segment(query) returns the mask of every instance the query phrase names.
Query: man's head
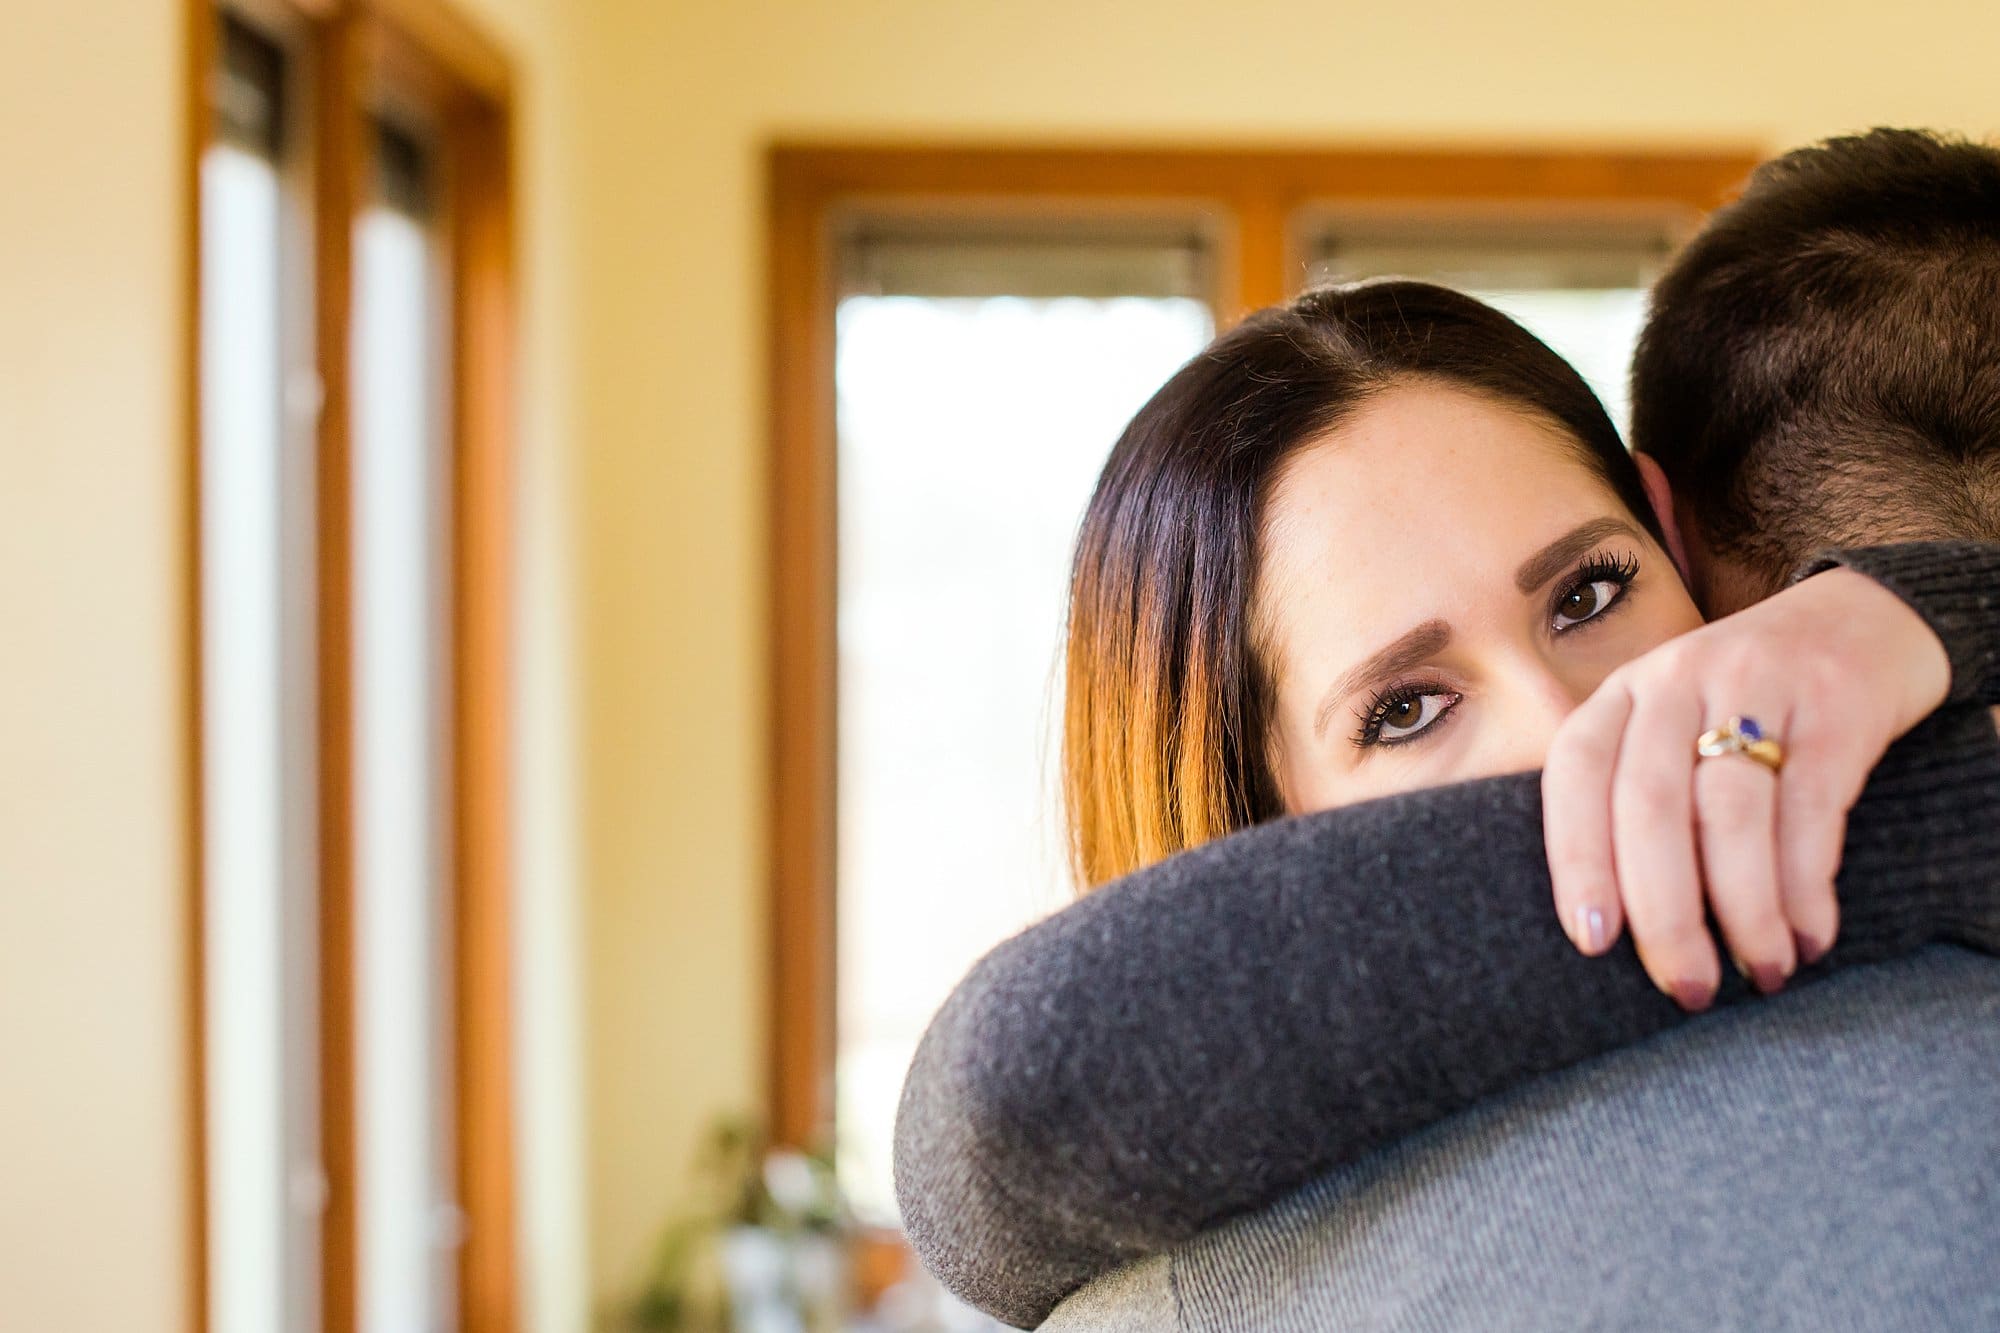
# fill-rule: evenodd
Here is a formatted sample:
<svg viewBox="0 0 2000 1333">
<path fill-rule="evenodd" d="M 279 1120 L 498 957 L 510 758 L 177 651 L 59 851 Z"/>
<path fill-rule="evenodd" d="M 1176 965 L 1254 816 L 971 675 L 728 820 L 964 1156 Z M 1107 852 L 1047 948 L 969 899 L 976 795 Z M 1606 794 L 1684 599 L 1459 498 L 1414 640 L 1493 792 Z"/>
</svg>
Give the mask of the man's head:
<svg viewBox="0 0 2000 1333">
<path fill-rule="evenodd" d="M 1719 211 L 1656 286 L 1632 371 L 1633 447 L 1657 462 L 1671 486 L 1697 598 L 1711 615 L 1729 612 L 1774 590 L 1800 561 L 1821 547 L 1923 539 L 2000 539 L 2000 150 L 1914 131 L 1879 130 L 1793 152 L 1759 167 L 1738 201 Z"/>
</svg>

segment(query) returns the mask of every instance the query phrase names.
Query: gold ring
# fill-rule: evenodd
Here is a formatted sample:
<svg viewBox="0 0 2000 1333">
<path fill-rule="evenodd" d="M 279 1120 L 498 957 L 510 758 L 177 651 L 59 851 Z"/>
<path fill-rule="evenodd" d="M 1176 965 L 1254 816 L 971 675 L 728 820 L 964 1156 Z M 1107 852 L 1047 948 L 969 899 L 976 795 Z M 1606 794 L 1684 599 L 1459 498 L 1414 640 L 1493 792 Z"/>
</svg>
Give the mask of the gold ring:
<svg viewBox="0 0 2000 1333">
<path fill-rule="evenodd" d="M 1762 765 L 1775 774 L 1782 769 L 1785 759 L 1783 747 L 1776 741 L 1766 738 L 1758 724 L 1751 717 L 1731 717 L 1725 725 L 1702 733 L 1697 742 L 1698 755 L 1705 758 L 1731 754 L 1742 755 Z"/>
</svg>

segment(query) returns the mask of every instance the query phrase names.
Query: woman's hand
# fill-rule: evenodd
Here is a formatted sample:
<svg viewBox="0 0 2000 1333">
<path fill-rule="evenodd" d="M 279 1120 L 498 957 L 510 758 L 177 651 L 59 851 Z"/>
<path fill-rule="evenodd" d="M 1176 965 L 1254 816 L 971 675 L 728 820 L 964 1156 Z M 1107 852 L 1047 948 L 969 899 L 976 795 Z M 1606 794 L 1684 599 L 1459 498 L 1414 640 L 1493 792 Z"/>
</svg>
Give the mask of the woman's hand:
<svg viewBox="0 0 2000 1333">
<path fill-rule="evenodd" d="M 1598 955 L 1629 924 L 1640 958 L 1656 985 L 1688 1010 L 1706 1008 L 1720 983 L 1720 963 L 1703 916 L 1711 906 L 1738 966 L 1765 994 L 1779 989 L 1801 961 L 1815 962 L 1835 941 L 1839 914 L 1834 888 L 1848 813 L 1887 747 L 1942 703 L 1950 686 L 1949 661 L 1936 635 L 1906 603 L 1861 573 L 1836 568 L 1674 640 L 1616 670 L 1560 727 L 1550 749 L 1543 780 L 1546 839 L 1559 918 L 1579 950 Z M 1751 719 L 1784 748 L 1782 772 L 1736 753 L 1698 759 L 1697 737 L 1735 717 Z"/>
</svg>

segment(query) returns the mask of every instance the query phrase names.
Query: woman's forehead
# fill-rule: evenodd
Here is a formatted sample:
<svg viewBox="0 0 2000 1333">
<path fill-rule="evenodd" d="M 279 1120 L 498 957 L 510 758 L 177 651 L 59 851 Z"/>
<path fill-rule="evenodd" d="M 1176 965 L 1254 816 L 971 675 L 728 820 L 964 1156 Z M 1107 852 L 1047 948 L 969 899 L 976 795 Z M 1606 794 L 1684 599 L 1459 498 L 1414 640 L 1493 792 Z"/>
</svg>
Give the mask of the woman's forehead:
<svg viewBox="0 0 2000 1333">
<path fill-rule="evenodd" d="M 1331 637 L 1375 638 L 1434 616 L 1449 618 L 1497 597 L 1519 598 L 1512 581 L 1518 562 L 1579 523 L 1601 515 L 1625 515 L 1608 484 L 1580 456 L 1576 445 L 1548 422 L 1472 393 L 1428 385 L 1387 390 L 1331 432 L 1297 451 L 1277 476 L 1262 522 L 1258 599 L 1267 634 L 1283 643 L 1305 625 L 1321 640 Z"/>
</svg>

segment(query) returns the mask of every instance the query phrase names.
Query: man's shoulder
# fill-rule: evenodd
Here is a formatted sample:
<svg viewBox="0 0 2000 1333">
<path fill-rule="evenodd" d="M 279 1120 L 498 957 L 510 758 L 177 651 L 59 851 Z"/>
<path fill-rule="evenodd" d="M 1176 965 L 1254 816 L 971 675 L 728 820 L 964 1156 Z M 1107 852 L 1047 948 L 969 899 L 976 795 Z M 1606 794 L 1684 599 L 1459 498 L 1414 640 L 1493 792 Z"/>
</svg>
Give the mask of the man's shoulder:
<svg viewBox="0 0 2000 1333">
<path fill-rule="evenodd" d="M 1185 1328 L 1245 1330 L 1341 1326 L 1522 1328 L 1815 1326 L 1807 1312 L 1838 1322 L 1868 1302 L 1910 1312 L 1906 1328 L 1962 1327 L 1975 1304 L 1999 1326 L 2000 1189 L 2000 961 L 1940 945 L 1704 1018 L 1579 1067 L 1531 1082 L 1308 1185 L 1275 1205 L 1202 1234 L 1167 1257 Z"/>
</svg>

